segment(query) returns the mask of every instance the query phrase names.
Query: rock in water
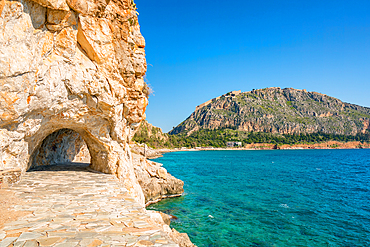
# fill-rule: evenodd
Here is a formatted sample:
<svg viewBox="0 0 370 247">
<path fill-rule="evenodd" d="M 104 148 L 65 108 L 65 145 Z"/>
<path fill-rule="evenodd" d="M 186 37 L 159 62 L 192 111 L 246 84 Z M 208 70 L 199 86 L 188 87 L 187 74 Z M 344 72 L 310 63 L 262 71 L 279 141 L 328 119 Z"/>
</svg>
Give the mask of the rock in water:
<svg viewBox="0 0 370 247">
<path fill-rule="evenodd" d="M 166 169 L 162 167 L 161 168 L 162 164 L 147 160 L 143 155 L 133 154 L 133 160 L 135 173 L 138 181 L 142 188 L 144 194 L 145 200 L 146 205 L 148 205 L 169 197 L 175 197 L 180 196 L 184 193 L 183 185 L 184 187 L 184 182 L 174 177 L 166 171 Z"/>
<path fill-rule="evenodd" d="M 148 103 L 148 89 L 143 79 L 146 69 L 145 50 L 145 41 L 140 32 L 135 5 L 132 0 L 108 1 L 82 0 L 18 0 L 12 1 L 0 0 L 0 163 L 0 171 L 19 169 L 22 173 L 31 167 L 35 158 L 45 161 L 45 157 L 39 157 L 44 153 L 40 148 L 47 146 L 53 148 L 53 140 L 48 144 L 41 145 L 46 137 L 62 129 L 77 133 L 86 142 L 91 158 L 91 167 L 96 170 L 113 174 L 122 180 L 127 189 L 144 206 L 144 195 L 135 176 L 130 149 L 128 143 L 134 134 L 140 123 L 145 117 L 145 110 Z M 69 131 L 62 131 L 64 136 Z M 72 154 L 68 151 L 66 157 Z"/>
</svg>

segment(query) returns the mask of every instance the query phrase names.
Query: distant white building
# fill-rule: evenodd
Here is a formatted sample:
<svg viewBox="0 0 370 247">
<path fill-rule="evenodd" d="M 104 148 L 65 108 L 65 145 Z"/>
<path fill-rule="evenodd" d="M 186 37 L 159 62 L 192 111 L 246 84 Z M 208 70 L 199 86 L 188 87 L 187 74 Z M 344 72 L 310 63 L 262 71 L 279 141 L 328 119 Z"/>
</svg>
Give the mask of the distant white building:
<svg viewBox="0 0 370 247">
<path fill-rule="evenodd" d="M 241 147 L 242 146 L 242 142 L 227 142 L 227 147 Z"/>
</svg>

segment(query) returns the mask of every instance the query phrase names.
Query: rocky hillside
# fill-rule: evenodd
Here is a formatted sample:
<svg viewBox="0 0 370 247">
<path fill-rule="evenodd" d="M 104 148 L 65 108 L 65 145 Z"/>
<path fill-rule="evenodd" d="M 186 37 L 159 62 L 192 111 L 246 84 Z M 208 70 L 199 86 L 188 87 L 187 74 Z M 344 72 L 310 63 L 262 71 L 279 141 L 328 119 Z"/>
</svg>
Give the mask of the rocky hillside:
<svg viewBox="0 0 370 247">
<path fill-rule="evenodd" d="M 283 89 L 279 88 L 267 88 L 246 92 L 234 91 L 208 101 L 196 107 L 196 110 L 183 122 L 168 133 L 173 134 L 186 133 L 189 135 L 195 131 L 203 129 L 217 129 L 228 128 L 241 131 L 254 132 L 262 132 L 284 134 L 298 134 L 317 133 L 317 132 L 340 135 L 354 135 L 366 132 L 370 130 L 370 108 L 360 106 L 343 102 L 340 100 L 320 93 L 288 88 Z"/>
<path fill-rule="evenodd" d="M 168 134 L 162 132 L 161 128 L 154 126 L 146 121 L 147 120 L 145 120 L 141 122 L 140 126 L 134 136 L 132 140 L 133 141 L 139 143 L 145 143 L 150 146 L 155 148 L 170 147 L 171 147 L 170 143 L 170 138 Z"/>
<path fill-rule="evenodd" d="M 169 138 L 168 134 L 167 133 L 163 133 L 161 128 L 154 126 L 146 121 L 147 120 L 145 120 L 141 122 L 140 126 L 135 134 L 135 138 L 139 143 L 141 139 L 145 142 L 145 140 L 150 138 L 153 139 L 157 139 L 164 142 L 168 140 Z"/>
</svg>

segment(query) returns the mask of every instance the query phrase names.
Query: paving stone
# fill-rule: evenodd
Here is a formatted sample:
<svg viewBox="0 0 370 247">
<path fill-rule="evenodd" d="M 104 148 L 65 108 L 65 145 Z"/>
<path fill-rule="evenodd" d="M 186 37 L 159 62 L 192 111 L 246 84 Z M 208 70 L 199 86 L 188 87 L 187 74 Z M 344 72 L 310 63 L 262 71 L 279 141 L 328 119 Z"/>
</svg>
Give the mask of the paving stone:
<svg viewBox="0 0 370 247">
<path fill-rule="evenodd" d="M 25 232 L 23 233 L 19 236 L 18 241 L 23 241 L 35 239 L 43 236 L 42 234 L 33 232 Z"/>
<path fill-rule="evenodd" d="M 162 244 L 167 244 L 168 242 L 168 240 L 161 238 L 156 240 L 155 239 L 155 243 Z"/>
<path fill-rule="evenodd" d="M 77 246 L 79 242 L 67 242 L 65 243 L 60 243 L 55 245 L 55 247 L 73 247 Z"/>
<path fill-rule="evenodd" d="M 88 223 L 86 226 L 87 229 L 96 228 L 98 227 L 98 224 L 94 223 Z"/>
<path fill-rule="evenodd" d="M 76 236 L 76 233 L 74 232 L 65 232 L 49 231 L 48 234 L 49 237 L 64 237 L 69 238 L 67 237 L 72 237 Z"/>
<path fill-rule="evenodd" d="M 0 247 L 7 247 L 11 245 L 17 238 L 18 237 L 8 237 L 4 239 L 0 242 Z"/>
<path fill-rule="evenodd" d="M 28 229 L 31 231 L 33 231 L 46 226 L 50 223 L 48 222 L 43 222 L 45 223 L 35 224 L 37 225 L 32 225 L 31 228 Z"/>
<path fill-rule="evenodd" d="M 96 234 L 98 233 L 92 232 L 77 232 L 76 235 L 77 239 L 78 237 L 83 238 L 92 238 L 98 235 Z"/>
<path fill-rule="evenodd" d="M 107 231 L 111 230 L 109 229 L 113 227 L 110 226 L 105 226 L 101 227 L 95 229 L 96 232 L 101 232 Z"/>
<path fill-rule="evenodd" d="M 35 240 L 29 240 L 28 242 L 27 240 L 23 247 L 37 247 L 38 245 L 37 241 Z"/>
<path fill-rule="evenodd" d="M 139 228 L 147 228 L 152 226 L 146 222 L 137 221 L 139 222 L 134 222 L 134 227 Z"/>
<path fill-rule="evenodd" d="M 12 226 L 11 223 L 7 223 L 5 227 L 2 229 L 6 231 L 11 230 L 19 229 L 24 228 L 24 225 L 28 224 L 28 221 L 21 221 L 25 223 L 21 223 L 19 224 L 17 220 Z"/>
<path fill-rule="evenodd" d="M 151 241 L 155 241 L 161 238 L 163 236 L 159 235 L 153 235 L 155 236 L 151 236 L 149 240 Z"/>
<path fill-rule="evenodd" d="M 104 242 L 98 239 L 85 239 L 81 241 L 80 244 L 81 246 L 94 247 L 101 245 Z"/>
<path fill-rule="evenodd" d="M 11 188 L 19 198 L 23 198 L 25 204 L 15 206 L 13 210 L 34 212 L 17 221 L 6 224 L 3 230 L 21 233 L 19 238 L 6 238 L 5 232 L 0 230 L 0 247 L 12 245 L 22 247 L 44 246 L 72 247 L 77 246 L 103 247 L 124 246 L 144 246 L 173 247 L 177 245 L 168 240 L 168 236 L 156 227 L 146 222 L 149 217 L 144 209 L 128 194 L 126 189 L 118 184 L 118 180 L 114 176 L 101 173 L 86 172 L 86 166 L 78 166 L 72 170 L 27 172 L 19 183 Z"/>
<path fill-rule="evenodd" d="M 43 238 L 39 238 L 35 240 L 39 243 L 39 246 L 50 246 L 56 243 L 61 241 L 63 239 L 60 237 L 45 237 Z"/>
<path fill-rule="evenodd" d="M 146 235 L 142 235 L 137 238 L 139 240 L 149 240 L 150 238 L 150 236 Z"/>
<path fill-rule="evenodd" d="M 13 247 L 22 247 L 25 243 L 27 241 L 17 241 L 13 243 Z"/>
<path fill-rule="evenodd" d="M 145 240 L 141 240 L 137 242 L 134 246 L 139 246 L 137 247 L 142 246 L 153 246 L 154 245 L 151 241 Z"/>
</svg>

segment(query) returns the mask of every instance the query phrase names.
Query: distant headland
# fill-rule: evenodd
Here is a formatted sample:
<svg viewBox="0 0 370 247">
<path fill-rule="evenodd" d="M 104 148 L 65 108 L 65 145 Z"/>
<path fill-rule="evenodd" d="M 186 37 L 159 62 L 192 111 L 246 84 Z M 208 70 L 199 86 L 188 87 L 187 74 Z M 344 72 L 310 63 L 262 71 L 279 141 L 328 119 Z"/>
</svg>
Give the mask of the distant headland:
<svg viewBox="0 0 370 247">
<path fill-rule="evenodd" d="M 161 129 L 153 126 L 144 120 L 133 140 L 141 143 L 145 143 L 154 148 L 223 148 L 270 149 L 315 148 L 370 148 L 370 108 L 343 102 L 338 99 L 320 93 L 290 88 L 280 89 L 282 88 L 275 87 L 248 91 L 250 92 L 232 91 L 197 106 L 191 115 L 168 133 L 163 133 Z"/>
</svg>

